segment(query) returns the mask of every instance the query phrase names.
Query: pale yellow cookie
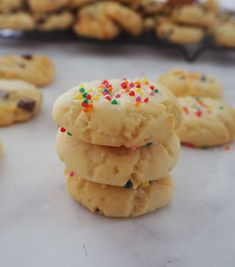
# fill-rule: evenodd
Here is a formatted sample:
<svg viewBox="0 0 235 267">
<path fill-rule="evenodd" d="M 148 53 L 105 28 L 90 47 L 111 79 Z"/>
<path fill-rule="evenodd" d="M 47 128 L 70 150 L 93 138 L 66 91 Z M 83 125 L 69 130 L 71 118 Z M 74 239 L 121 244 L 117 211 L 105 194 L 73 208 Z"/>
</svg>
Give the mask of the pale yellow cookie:
<svg viewBox="0 0 235 267">
<path fill-rule="evenodd" d="M 70 90 L 58 98 L 54 105 L 53 112 L 54 121 L 60 126 L 65 128 L 77 139 L 93 144 L 117 147 L 123 146 L 130 147 L 136 146 L 137 147 L 143 146 L 150 142 L 157 141 L 161 143 L 166 141 L 173 135 L 175 130 L 181 122 L 182 116 L 180 106 L 175 96 L 167 89 L 161 85 L 151 82 L 146 79 L 136 80 L 128 80 L 108 80 L 90 82 L 81 84 Z"/>
<path fill-rule="evenodd" d="M 69 1 L 70 0 L 27 0 L 30 8 L 31 8 L 32 11 L 40 13 L 48 12 L 52 12 L 55 11 L 60 10 L 68 5 Z"/>
<path fill-rule="evenodd" d="M 53 81 L 54 77 L 54 65 L 52 61 L 48 57 L 39 55 L 32 55 L 28 54 L 26 55 L 9 55 L 0 57 L 0 78 L 9 79 L 20 79 L 31 83 L 37 86 L 43 86 L 47 85 Z"/>
<path fill-rule="evenodd" d="M 166 19 L 160 19 L 157 24 L 156 27 L 156 35 L 161 39 L 177 44 L 190 44 L 197 43 L 201 42 L 204 38 L 205 36 L 205 32 L 201 29 L 196 27 L 179 25 L 170 20 Z"/>
<path fill-rule="evenodd" d="M 167 175 L 176 165 L 180 150 L 180 145 L 179 140 L 176 135 L 169 139 L 164 145 L 151 143 L 143 147 L 136 149 L 130 149 L 123 147 L 118 148 L 94 145 L 80 141 L 75 138 L 61 128 L 57 133 L 56 144 L 57 150 L 59 157 L 65 164 L 68 168 L 73 170 L 78 176 L 83 177 L 87 180 L 98 183 L 116 186 L 123 186 L 127 184 L 130 179 L 135 188 L 136 187 L 143 183 L 159 179 Z"/>
<path fill-rule="evenodd" d="M 19 80 L 0 80 L 0 126 L 5 126 L 10 125 L 14 123 L 26 121 L 30 119 L 36 115 L 39 111 L 41 107 L 42 99 L 42 95 L 40 91 L 33 85 Z"/>
<path fill-rule="evenodd" d="M 34 17 L 36 21 L 36 29 L 40 30 L 41 31 L 63 30 L 67 29 L 71 27 L 72 27 L 74 21 L 74 17 L 72 13 L 72 12 L 67 11 L 63 11 L 63 12 L 53 14 L 49 14 L 49 15 L 45 13 L 41 14 L 36 14 Z"/>
<path fill-rule="evenodd" d="M 24 12 L 17 12 L 19 13 L 7 14 L 0 14 L 0 29 L 10 29 L 19 31 L 21 30 L 25 31 L 29 30 L 33 30 L 35 26 L 35 23 L 33 18 L 31 14 Z"/>
<path fill-rule="evenodd" d="M 229 21 L 222 23 L 217 24 L 215 28 L 214 27 L 213 35 L 216 42 L 217 43 L 222 46 L 226 47 L 235 48 L 235 21 L 229 20 Z"/>
<path fill-rule="evenodd" d="M 194 5 L 188 5 L 178 8 L 176 8 L 173 12 L 172 17 L 176 22 L 189 25 L 193 25 L 208 28 L 212 27 L 213 25 L 216 21 L 216 17 L 214 13 L 201 5 L 196 4 Z"/>
<path fill-rule="evenodd" d="M 1 0 L 0 3 L 0 12 L 3 13 L 8 13 L 17 11 L 21 8 L 23 7 L 24 0 Z"/>
<path fill-rule="evenodd" d="M 183 110 L 184 114 L 183 122 L 181 126 L 177 131 L 177 133 L 182 143 L 198 147 L 207 147 L 226 144 L 234 139 L 235 135 L 235 112 L 233 108 L 224 102 L 220 100 L 209 98 L 202 97 L 198 98 L 188 96 L 186 97 L 180 97 L 178 98 Z"/>
<path fill-rule="evenodd" d="M 223 88 L 219 81 L 201 72 L 197 72 L 187 71 L 180 69 L 174 69 L 162 74 L 159 78 L 159 82 L 165 86 L 173 92 L 177 97 L 182 96 L 198 96 L 209 97 L 219 99 L 223 98 Z"/>
<path fill-rule="evenodd" d="M 75 200 L 79 202 L 91 211 L 94 212 L 98 212 L 108 217 L 134 217 L 149 213 L 168 204 L 172 197 L 173 191 L 173 182 L 171 177 L 167 176 L 159 180 L 152 182 L 146 187 L 140 186 L 135 189 L 133 188 L 124 188 L 105 185 L 98 184 L 93 182 L 87 181 L 77 176 L 72 171 L 66 171 L 67 183 L 67 189 L 71 197 Z"/>
<path fill-rule="evenodd" d="M 116 37 L 123 30 L 124 30 L 134 35 L 138 35 L 142 32 L 143 26 L 143 20 L 141 16 L 137 12 L 114 1 L 108 2 L 100 2 L 95 4 L 89 5 L 83 8 L 79 11 L 78 18 L 77 22 L 75 24 L 74 29 L 77 34 L 81 36 L 98 39 L 112 39 Z"/>
</svg>

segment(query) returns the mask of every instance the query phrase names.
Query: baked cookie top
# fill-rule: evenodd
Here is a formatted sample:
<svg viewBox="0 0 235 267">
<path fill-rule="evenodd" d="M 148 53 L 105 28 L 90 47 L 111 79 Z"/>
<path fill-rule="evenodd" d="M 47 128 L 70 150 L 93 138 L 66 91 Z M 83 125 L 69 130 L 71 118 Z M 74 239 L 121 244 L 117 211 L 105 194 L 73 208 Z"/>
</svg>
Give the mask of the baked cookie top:
<svg viewBox="0 0 235 267">
<path fill-rule="evenodd" d="M 141 146 L 153 141 L 157 141 L 161 142 L 167 140 L 174 132 L 181 122 L 181 108 L 175 96 L 167 89 L 161 85 L 153 83 L 146 79 L 134 80 L 122 79 L 124 80 L 100 80 L 92 82 L 80 84 L 57 99 L 54 106 L 53 113 L 53 118 L 58 125 L 63 127 L 80 140 L 94 144 L 113 146 L 124 146 L 128 147 Z"/>
<path fill-rule="evenodd" d="M 186 71 L 181 69 L 174 69 L 162 74 L 159 78 L 159 82 L 168 88 L 177 96 L 195 96 L 195 97 L 199 96 L 215 98 L 219 99 L 223 97 L 223 88 L 219 81 L 210 76 L 206 75 L 205 73 L 199 72 Z"/>
<path fill-rule="evenodd" d="M 184 114 L 183 122 L 181 126 L 177 132 L 181 142 L 194 145 L 195 146 L 213 146 L 220 145 L 224 144 L 233 140 L 235 136 L 235 112 L 233 108 L 224 102 L 220 100 L 209 98 L 202 97 L 198 98 L 188 96 L 186 97 L 178 97 L 179 101 L 182 107 L 182 110 Z"/>
</svg>

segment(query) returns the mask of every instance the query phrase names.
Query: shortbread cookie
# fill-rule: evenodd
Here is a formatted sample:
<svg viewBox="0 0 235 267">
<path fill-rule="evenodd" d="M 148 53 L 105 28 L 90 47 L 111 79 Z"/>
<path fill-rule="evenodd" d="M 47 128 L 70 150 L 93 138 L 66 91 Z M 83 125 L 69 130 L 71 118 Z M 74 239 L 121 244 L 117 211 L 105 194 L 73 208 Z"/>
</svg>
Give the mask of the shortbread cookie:
<svg viewBox="0 0 235 267">
<path fill-rule="evenodd" d="M 58 13 L 52 14 L 45 14 L 47 13 L 39 14 L 35 15 L 36 25 L 36 29 L 40 30 L 41 31 L 62 30 L 68 29 L 68 28 L 72 27 L 74 21 L 74 17 L 72 13 L 68 11 L 63 11 L 63 12 L 56 14 Z"/>
<path fill-rule="evenodd" d="M 160 83 L 165 86 L 173 92 L 177 97 L 182 96 L 198 96 L 209 97 L 219 99 L 223 98 L 223 88 L 221 84 L 215 79 L 201 72 L 195 72 L 187 71 L 180 69 L 173 69 L 161 75 L 159 79 Z"/>
<path fill-rule="evenodd" d="M 176 98 L 169 90 L 162 86 L 155 83 L 152 83 L 145 79 L 139 80 L 125 80 L 109 80 L 97 81 L 81 84 L 70 90 L 57 99 L 53 111 L 53 118 L 58 125 L 67 129 L 73 136 L 82 141 L 93 144 L 117 147 L 123 146 L 130 147 L 136 146 L 138 147 L 143 146 L 154 141 L 163 142 L 167 141 L 172 135 L 181 122 L 181 108 Z"/>
<path fill-rule="evenodd" d="M 59 10 L 60 10 L 66 6 L 69 2 L 69 0 L 27 0 L 30 7 L 32 11 L 39 13 L 49 12 L 53 12 Z"/>
<path fill-rule="evenodd" d="M 0 126 L 6 126 L 17 122 L 21 122 L 26 121 L 30 119 L 38 113 L 40 109 L 42 100 L 42 95 L 40 91 L 36 89 L 34 85 L 18 80 L 0 80 Z"/>
<path fill-rule="evenodd" d="M 17 11 L 24 6 L 23 5 L 24 0 L 1 0 L 0 3 L 0 13 L 8 13 Z"/>
<path fill-rule="evenodd" d="M 173 191 L 173 182 L 171 177 L 167 176 L 159 180 L 152 182 L 146 186 L 140 186 L 135 189 L 131 187 L 129 188 L 124 188 L 105 185 L 98 184 L 93 182 L 87 181 L 77 176 L 71 171 L 66 171 L 67 181 L 67 189 L 71 197 L 75 200 L 79 202 L 91 211 L 94 212 L 98 212 L 108 217 L 134 217 L 149 213 L 168 204 L 172 197 Z"/>
<path fill-rule="evenodd" d="M 25 31 L 34 29 L 35 25 L 34 19 L 33 19 L 32 15 L 29 14 L 25 12 L 17 12 L 19 13 L 9 14 L 0 14 L 0 29 L 10 29 L 19 31 L 23 30 Z"/>
<path fill-rule="evenodd" d="M 201 42 L 204 38 L 205 36 L 205 32 L 201 29 L 196 27 L 190 26 L 184 26 L 176 24 L 170 20 L 166 19 L 162 20 L 158 21 L 158 22 L 156 26 L 156 35 L 161 39 L 163 39 L 172 43 L 179 44 L 190 44 L 197 43 Z"/>
<path fill-rule="evenodd" d="M 202 6 L 196 4 L 194 5 L 188 5 L 175 9 L 172 16 L 175 21 L 179 23 L 190 25 L 200 26 L 201 27 L 210 28 L 216 22 L 216 18 L 215 14 L 211 11 Z"/>
<path fill-rule="evenodd" d="M 227 104 L 220 100 L 209 98 L 202 98 L 204 97 L 196 98 L 188 96 L 186 97 L 180 97 L 179 101 L 182 107 L 184 113 L 184 117 L 183 122 L 177 133 L 181 141 L 181 142 L 192 145 L 198 147 L 207 147 L 225 144 L 233 140 L 235 136 L 235 112 L 233 108 Z"/>
<path fill-rule="evenodd" d="M 91 5 L 85 7 L 80 10 L 78 16 L 78 20 L 73 28 L 78 35 L 91 38 L 102 39 L 112 39 L 116 37 L 122 30 L 124 30 L 134 35 L 138 35 L 142 32 L 143 26 L 143 20 L 141 16 L 136 12 L 127 7 L 115 2 L 101 2 Z"/>
<path fill-rule="evenodd" d="M 175 135 L 164 144 L 160 144 L 150 143 L 143 147 L 136 149 L 131 149 L 123 147 L 118 148 L 94 145 L 77 140 L 75 137 L 71 136 L 62 128 L 58 131 L 56 143 L 58 155 L 68 168 L 72 169 L 75 173 L 81 177 L 85 177 L 86 180 L 92 181 L 98 183 L 116 186 L 123 186 L 127 184 L 130 179 L 135 188 L 142 183 L 159 179 L 167 175 L 175 166 L 179 156 L 180 146 L 179 139 Z"/>
<path fill-rule="evenodd" d="M 43 86 L 47 85 L 53 81 L 54 77 L 54 65 L 51 60 L 47 57 L 38 55 L 32 55 L 9 55 L 0 57 L 0 78 L 11 79 L 19 79 L 24 80 L 33 84 L 37 86 Z"/>
<path fill-rule="evenodd" d="M 235 48 L 235 21 L 230 21 L 232 20 L 216 25 L 215 29 L 214 30 L 213 35 L 216 42 L 217 43 L 222 46 L 226 47 Z"/>
</svg>

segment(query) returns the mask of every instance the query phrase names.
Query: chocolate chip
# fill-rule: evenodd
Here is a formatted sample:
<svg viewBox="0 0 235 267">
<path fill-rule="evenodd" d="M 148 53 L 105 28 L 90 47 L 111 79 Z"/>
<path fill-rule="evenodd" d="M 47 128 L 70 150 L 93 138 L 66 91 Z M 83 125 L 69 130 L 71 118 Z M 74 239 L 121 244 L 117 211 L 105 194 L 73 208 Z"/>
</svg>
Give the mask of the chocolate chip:
<svg viewBox="0 0 235 267">
<path fill-rule="evenodd" d="M 131 181 L 129 180 L 124 187 L 127 189 L 132 188 L 133 185 Z"/>
<path fill-rule="evenodd" d="M 35 100 L 27 99 L 23 99 L 25 100 L 20 100 L 17 105 L 20 108 L 28 112 L 32 112 L 34 109 L 36 105 L 36 101 Z"/>
<path fill-rule="evenodd" d="M 28 60 L 32 60 L 33 58 L 34 57 L 30 54 L 26 54 L 22 55 L 23 58 Z"/>
<path fill-rule="evenodd" d="M 99 213 L 100 211 L 99 207 L 98 209 L 97 207 L 95 210 L 96 213 Z"/>
<path fill-rule="evenodd" d="M 5 91 L 0 91 L 0 98 L 7 99 L 9 97 L 9 93 Z"/>
<path fill-rule="evenodd" d="M 206 79 L 206 75 L 201 75 L 200 79 L 201 81 L 205 81 Z"/>
<path fill-rule="evenodd" d="M 144 146 L 146 146 L 148 147 L 152 145 L 152 142 L 148 143 Z"/>
</svg>

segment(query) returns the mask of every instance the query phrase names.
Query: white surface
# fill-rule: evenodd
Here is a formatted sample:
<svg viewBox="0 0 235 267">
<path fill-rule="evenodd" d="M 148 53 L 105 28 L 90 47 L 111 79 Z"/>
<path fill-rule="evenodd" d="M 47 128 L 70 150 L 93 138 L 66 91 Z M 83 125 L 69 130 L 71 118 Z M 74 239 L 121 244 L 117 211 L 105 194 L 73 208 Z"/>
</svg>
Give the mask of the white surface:
<svg viewBox="0 0 235 267">
<path fill-rule="evenodd" d="M 0 161 L 0 267 L 7 267 L 76 267 L 90 266 L 103 267 L 182 267 L 235 266 L 235 239 L 234 235 L 235 225 L 235 178 L 235 146 L 231 145 L 231 150 L 226 152 L 221 148 L 208 151 L 184 148 L 177 167 L 173 172 L 175 180 L 175 194 L 171 205 L 159 211 L 140 218 L 127 220 L 115 220 L 92 214 L 70 199 L 66 192 L 63 171 L 63 165 L 57 158 L 54 146 L 56 127 L 50 118 L 52 105 L 57 96 L 77 83 L 97 79 L 147 76 L 154 79 L 162 72 L 172 67 L 179 66 L 194 70 L 200 70 L 219 78 L 225 87 L 226 99 L 235 106 L 234 54 L 222 55 L 207 53 L 194 64 L 188 64 L 176 54 L 167 50 L 157 51 L 151 48 L 134 46 L 120 47 L 99 46 L 95 48 L 90 45 L 60 45 L 56 48 L 52 45 L 1 43 L 0 53 L 20 53 L 39 52 L 51 56 L 57 65 L 57 81 L 47 89 L 43 89 L 44 101 L 42 112 L 33 120 L 27 123 L 0 129 L 0 139 L 4 140 L 5 148 L 4 156 Z"/>
</svg>

